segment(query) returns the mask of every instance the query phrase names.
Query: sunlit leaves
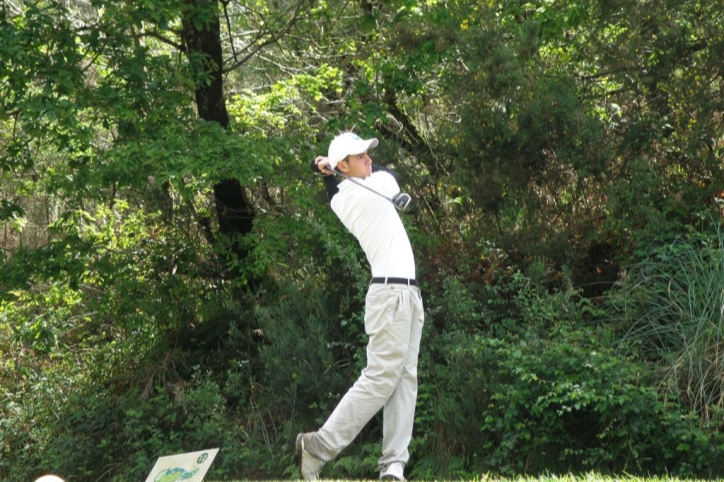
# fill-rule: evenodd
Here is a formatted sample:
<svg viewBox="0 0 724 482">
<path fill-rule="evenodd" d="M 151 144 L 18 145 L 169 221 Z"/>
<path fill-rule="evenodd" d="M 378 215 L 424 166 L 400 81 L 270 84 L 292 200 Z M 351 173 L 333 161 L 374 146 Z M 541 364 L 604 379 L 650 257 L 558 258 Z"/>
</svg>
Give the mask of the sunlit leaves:
<svg viewBox="0 0 724 482">
<path fill-rule="evenodd" d="M 272 85 L 267 91 L 257 94 L 251 91 L 246 91 L 236 96 L 230 104 L 229 109 L 237 124 L 239 130 L 256 129 L 263 131 L 284 129 L 291 124 L 295 125 L 298 130 L 305 121 L 305 116 L 309 109 L 333 96 L 339 95 L 342 91 L 342 74 L 340 69 L 326 65 L 321 65 L 315 74 L 304 74 L 296 75 Z"/>
</svg>

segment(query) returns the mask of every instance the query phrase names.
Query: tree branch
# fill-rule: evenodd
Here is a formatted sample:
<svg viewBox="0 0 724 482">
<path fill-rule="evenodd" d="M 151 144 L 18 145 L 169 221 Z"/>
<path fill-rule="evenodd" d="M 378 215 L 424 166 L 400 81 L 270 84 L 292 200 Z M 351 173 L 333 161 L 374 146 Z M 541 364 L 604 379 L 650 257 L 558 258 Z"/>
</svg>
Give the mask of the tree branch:
<svg viewBox="0 0 724 482">
<path fill-rule="evenodd" d="M 258 44 L 255 43 L 265 36 L 269 31 L 264 32 L 258 36 L 256 40 L 250 42 L 249 46 L 246 50 L 251 48 L 244 57 L 239 60 L 237 60 L 231 65 L 222 70 L 223 73 L 228 73 L 240 67 L 246 63 L 260 51 L 266 47 L 278 41 L 287 34 L 300 18 L 299 12 L 300 12 L 303 2 L 301 1 L 296 4 L 293 10 L 293 15 L 282 30 L 278 31 L 266 40 Z M 253 48 L 250 47 L 257 45 Z"/>
</svg>

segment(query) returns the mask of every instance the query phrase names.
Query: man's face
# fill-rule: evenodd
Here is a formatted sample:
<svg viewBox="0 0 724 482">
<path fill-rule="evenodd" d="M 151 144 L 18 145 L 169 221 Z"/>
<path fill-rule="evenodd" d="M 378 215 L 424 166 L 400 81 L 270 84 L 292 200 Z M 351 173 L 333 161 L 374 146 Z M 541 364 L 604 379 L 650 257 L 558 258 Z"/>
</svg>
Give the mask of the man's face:
<svg viewBox="0 0 724 482">
<path fill-rule="evenodd" d="M 372 161 L 367 152 L 362 152 L 364 153 L 349 156 L 338 164 L 338 166 L 342 173 L 352 177 L 362 178 L 363 179 L 367 177 L 371 174 Z"/>
</svg>

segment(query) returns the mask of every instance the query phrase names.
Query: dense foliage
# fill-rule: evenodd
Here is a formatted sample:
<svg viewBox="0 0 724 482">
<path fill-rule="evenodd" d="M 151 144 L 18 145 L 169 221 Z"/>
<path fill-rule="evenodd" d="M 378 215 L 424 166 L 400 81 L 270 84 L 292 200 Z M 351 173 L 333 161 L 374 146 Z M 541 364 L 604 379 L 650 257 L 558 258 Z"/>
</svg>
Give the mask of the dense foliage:
<svg viewBox="0 0 724 482">
<path fill-rule="evenodd" d="M 724 476 L 723 292 L 721 213 L 724 137 L 724 24 L 718 3 L 699 0 L 562 0 L 469 2 L 446 0 L 226 0 L 5 0 L 0 12 L 0 480 L 14 482 L 53 472 L 75 481 L 136 480 L 146 476 L 157 456 L 219 446 L 210 479 L 296 478 L 292 442 L 298 431 L 316 429 L 365 365 L 363 307 L 368 271 L 362 250 L 331 213 L 321 184 L 307 165 L 344 128 L 381 139 L 372 158 L 399 171 L 416 209 L 404 218 L 415 249 L 427 309 L 415 433 L 407 473 L 415 479 L 469 478 L 482 473 L 517 474 L 584 472 Z M 324 477 L 368 478 L 376 472 L 381 426 L 378 416 L 339 458 L 324 468 Z"/>
</svg>

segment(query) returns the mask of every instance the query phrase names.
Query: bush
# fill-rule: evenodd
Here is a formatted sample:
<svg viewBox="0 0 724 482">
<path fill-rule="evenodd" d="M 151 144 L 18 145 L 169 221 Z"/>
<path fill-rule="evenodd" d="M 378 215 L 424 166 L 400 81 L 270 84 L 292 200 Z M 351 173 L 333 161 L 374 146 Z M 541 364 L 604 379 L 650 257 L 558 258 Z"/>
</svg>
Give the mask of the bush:
<svg viewBox="0 0 724 482">
<path fill-rule="evenodd" d="M 422 356 L 420 395 L 418 405 L 413 475 L 417 477 L 471 477 L 482 472 L 507 474 L 582 471 L 645 473 L 712 474 L 718 469 L 717 437 L 696 426 L 686 411 L 662 397 L 656 390 L 648 367 L 621 355 L 607 332 L 579 321 L 601 313 L 571 290 L 549 293 L 535 287 L 528 276 L 517 274 L 498 286 L 506 288 L 498 293 L 517 293 L 514 297 L 498 298 L 487 293 L 487 310 L 469 317 L 488 320 L 477 331 L 458 329 L 432 335 L 427 344 L 430 350 Z"/>
<path fill-rule="evenodd" d="M 490 466 L 506 472 L 577 471 L 589 470 L 646 474 L 667 472 L 688 475 L 690 470 L 708 472 L 710 448 L 705 434 L 681 415 L 678 407 L 665 403 L 647 379 L 648 370 L 619 356 L 589 330 L 554 332 L 549 339 L 530 338 L 511 341 L 477 339 L 478 346 L 491 352 L 493 373 L 491 402 L 483 412 L 484 420 L 482 429 L 494 435 L 487 445 Z"/>
<path fill-rule="evenodd" d="M 298 432 L 316 430 L 321 426 L 342 397 L 355 381 L 366 364 L 365 348 L 367 339 L 364 332 L 363 309 L 364 291 L 353 290 L 333 296 L 312 287 L 284 283 L 270 290 L 257 305 L 253 315 L 258 324 L 263 341 L 259 350 L 260 372 L 256 374 L 257 382 L 248 407 L 257 412 L 257 422 L 268 435 L 291 448 Z M 345 478 L 367 475 L 376 469 L 376 460 L 379 455 L 379 427 L 375 420 L 343 454 L 325 468 L 325 475 Z M 272 473 L 285 476 L 298 475 L 292 458 L 280 457 Z"/>
<path fill-rule="evenodd" d="M 135 390 L 119 397 L 106 392 L 88 393 L 77 392 L 66 394 L 47 392 L 26 403 L 16 412 L 14 417 L 5 419 L 2 441 L 3 452 L 13 453 L 12 464 L 0 467 L 4 481 L 27 481 L 29 476 L 38 476 L 49 472 L 61 474 L 67 480 L 98 480 L 106 477 L 110 480 L 124 481 L 145 478 L 159 456 L 217 447 L 221 448 L 210 474 L 218 478 L 238 475 L 239 457 L 244 454 L 244 443 L 247 436 L 227 408 L 221 390 L 216 383 L 208 379 L 199 372 L 192 382 L 185 386 L 177 386 L 175 391 L 156 390 L 146 396 Z M 29 474 L 28 467 L 33 467 L 33 472 Z M 22 439 L 16 436 L 24 432 Z"/>
</svg>

